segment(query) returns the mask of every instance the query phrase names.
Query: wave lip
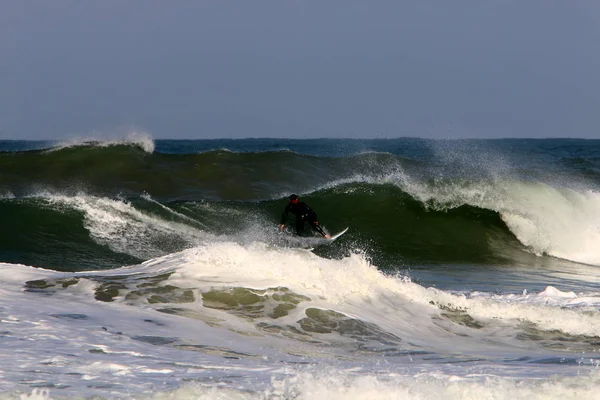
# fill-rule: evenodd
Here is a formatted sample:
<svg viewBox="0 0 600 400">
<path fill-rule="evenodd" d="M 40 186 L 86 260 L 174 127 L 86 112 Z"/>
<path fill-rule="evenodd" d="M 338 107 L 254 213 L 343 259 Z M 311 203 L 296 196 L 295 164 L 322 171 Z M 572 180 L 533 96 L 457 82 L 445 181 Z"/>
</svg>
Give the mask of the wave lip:
<svg viewBox="0 0 600 400">
<path fill-rule="evenodd" d="M 501 216 L 509 228 L 522 243 L 538 255 L 546 254 L 555 257 L 581 263 L 600 266 L 600 197 L 600 193 L 589 190 L 579 192 L 572 189 L 560 188 L 555 188 L 546 185 L 522 186 L 515 197 L 514 207 L 507 207 L 501 211 Z"/>
</svg>

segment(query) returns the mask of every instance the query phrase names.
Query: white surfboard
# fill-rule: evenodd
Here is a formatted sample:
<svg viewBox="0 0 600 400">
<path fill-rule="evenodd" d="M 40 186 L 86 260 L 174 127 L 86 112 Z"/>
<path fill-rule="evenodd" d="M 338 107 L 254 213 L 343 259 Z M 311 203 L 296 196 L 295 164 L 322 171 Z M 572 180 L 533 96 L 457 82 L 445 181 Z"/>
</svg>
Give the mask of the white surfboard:
<svg viewBox="0 0 600 400">
<path fill-rule="evenodd" d="M 350 227 L 346 227 L 345 229 L 338 233 L 332 236 L 325 240 L 331 241 L 330 242 L 334 241 L 344 234 L 349 228 Z"/>
</svg>

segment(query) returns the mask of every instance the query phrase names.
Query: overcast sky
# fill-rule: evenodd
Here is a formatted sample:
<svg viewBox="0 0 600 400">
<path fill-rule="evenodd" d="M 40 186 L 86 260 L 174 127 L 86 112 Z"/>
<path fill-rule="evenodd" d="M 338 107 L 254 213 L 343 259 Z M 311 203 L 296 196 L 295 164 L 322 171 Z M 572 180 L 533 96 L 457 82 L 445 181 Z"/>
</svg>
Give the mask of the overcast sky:
<svg viewBox="0 0 600 400">
<path fill-rule="evenodd" d="M 98 132 L 107 134 L 136 128 L 157 138 L 322 137 L 387 137 L 410 136 L 438 138 L 477 137 L 569 137 L 600 138 L 600 4 L 595 0 L 499 0 L 285 1 L 131 0 L 63 1 L 0 0 L 0 139 L 60 139 Z"/>
</svg>

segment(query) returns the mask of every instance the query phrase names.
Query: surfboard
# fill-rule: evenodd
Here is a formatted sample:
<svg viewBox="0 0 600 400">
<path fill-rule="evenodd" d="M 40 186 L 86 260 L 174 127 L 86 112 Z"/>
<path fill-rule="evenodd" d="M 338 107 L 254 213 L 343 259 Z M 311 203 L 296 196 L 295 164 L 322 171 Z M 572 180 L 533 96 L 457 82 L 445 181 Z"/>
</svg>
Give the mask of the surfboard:
<svg viewBox="0 0 600 400">
<path fill-rule="evenodd" d="M 343 235 L 349 228 L 350 227 L 346 227 L 345 229 L 341 231 L 327 239 L 323 238 L 319 238 L 319 239 L 314 238 L 311 240 L 317 240 L 321 242 L 316 245 L 324 244 L 323 245 L 330 243 L 334 241 Z M 315 249 L 314 244 L 312 246 L 308 244 L 308 247 L 301 247 L 306 250 L 312 251 Z"/>
<path fill-rule="evenodd" d="M 333 242 L 346 233 L 349 228 L 350 227 L 346 227 L 345 229 L 333 235 L 326 239 L 322 237 L 318 236 L 304 237 L 298 236 L 291 234 L 286 234 L 280 235 L 277 241 L 281 246 L 286 247 L 296 248 L 308 250 L 313 250 L 317 247 L 323 245 L 327 245 Z"/>
<path fill-rule="evenodd" d="M 334 241 L 344 234 L 349 228 L 350 227 L 346 227 L 345 229 L 334 235 L 327 239 L 326 240 L 331 242 Z"/>
</svg>

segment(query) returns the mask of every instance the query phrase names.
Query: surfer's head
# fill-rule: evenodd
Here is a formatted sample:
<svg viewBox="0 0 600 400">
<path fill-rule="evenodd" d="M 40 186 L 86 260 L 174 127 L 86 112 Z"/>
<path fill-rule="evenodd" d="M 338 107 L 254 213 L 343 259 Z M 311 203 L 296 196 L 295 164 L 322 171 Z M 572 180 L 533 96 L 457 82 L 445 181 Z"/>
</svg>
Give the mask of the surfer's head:
<svg viewBox="0 0 600 400">
<path fill-rule="evenodd" d="M 289 202 L 295 204 L 299 202 L 299 199 L 297 195 L 295 194 L 293 194 L 289 196 Z"/>
</svg>

